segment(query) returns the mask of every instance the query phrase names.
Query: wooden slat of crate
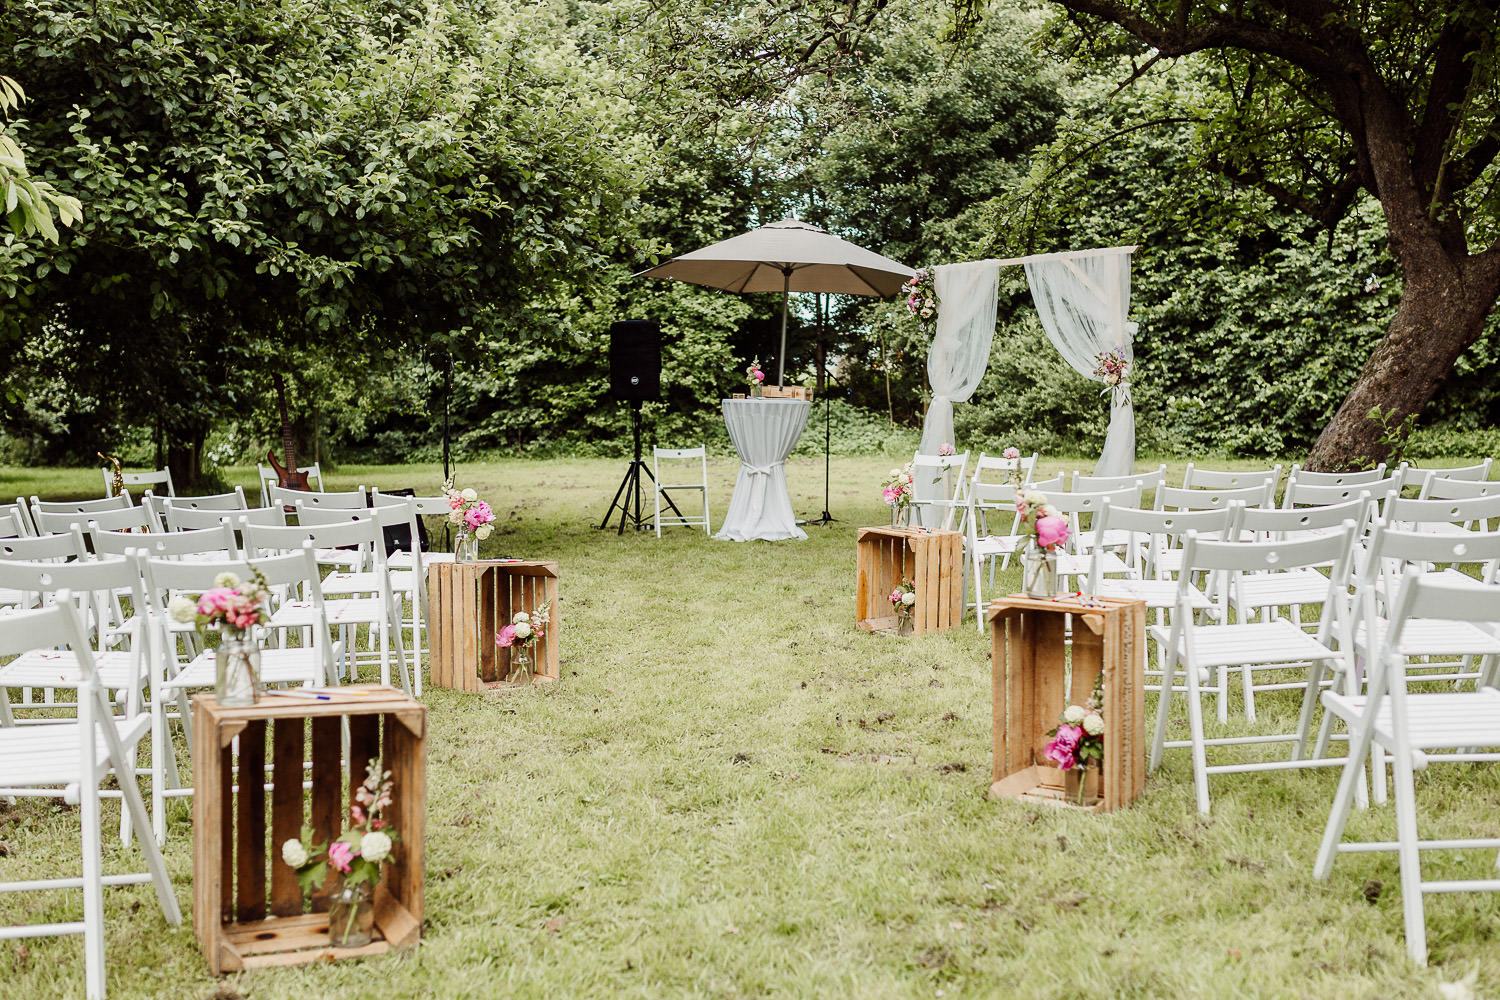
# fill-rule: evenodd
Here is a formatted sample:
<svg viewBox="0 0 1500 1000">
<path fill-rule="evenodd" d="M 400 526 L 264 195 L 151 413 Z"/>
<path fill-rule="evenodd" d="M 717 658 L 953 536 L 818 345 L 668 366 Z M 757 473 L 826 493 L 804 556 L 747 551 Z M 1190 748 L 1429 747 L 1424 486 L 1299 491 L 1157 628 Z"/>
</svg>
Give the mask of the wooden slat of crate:
<svg viewBox="0 0 1500 1000">
<path fill-rule="evenodd" d="M 393 689 L 373 684 L 346 687 L 329 701 L 291 704 L 271 699 L 244 709 L 222 709 L 207 694 L 194 697 L 194 926 L 213 972 L 370 955 L 418 941 L 423 910 L 425 827 L 425 707 Z M 386 814 L 400 834 L 375 895 L 376 940 L 362 949 L 329 949 L 325 900 L 304 915 L 299 894 L 290 893 L 282 876 L 279 843 L 301 830 L 305 744 L 311 764 L 311 823 L 320 842 L 340 831 L 352 790 L 364 777 L 365 764 L 379 755 L 393 776 L 395 800 Z M 272 721 L 271 845 L 267 845 L 263 786 L 265 722 Z M 341 731 L 344 719 L 349 721 L 349 771 L 358 770 L 346 786 Z M 236 736 L 244 780 L 236 791 L 230 780 Z M 265 917 L 267 867 L 271 868 L 272 917 Z M 303 740 L 304 722 L 312 718 L 312 742 Z"/>
<path fill-rule="evenodd" d="M 1133 802 L 1145 784 L 1144 678 L 1145 606 L 1142 600 L 1103 598 L 1043 600 L 1014 595 L 991 603 L 989 613 L 992 629 L 992 703 L 994 738 L 991 796 L 1060 798 L 1065 775 L 1045 762 L 1042 751 L 1063 709 L 1069 704 L 1083 704 L 1091 693 L 1094 677 L 1103 672 L 1105 747 L 1101 800 L 1094 810 L 1111 811 Z M 1071 683 L 1064 688 L 1068 660 L 1065 628 L 1072 618 Z"/>
<path fill-rule="evenodd" d="M 943 631 L 958 625 L 962 612 L 962 535 L 955 531 L 929 531 L 913 528 L 864 527 L 857 531 L 856 619 L 859 627 L 868 631 L 884 631 L 893 611 L 887 597 L 903 579 L 911 580 L 918 597 L 913 619 L 913 635 Z"/>
<path fill-rule="evenodd" d="M 503 684 L 512 671 L 511 650 L 496 647 L 495 634 L 519 610 L 533 611 L 544 602 L 550 603 L 549 622 L 544 637 L 534 644 L 535 670 L 534 681 L 549 682 L 560 678 L 559 644 L 562 614 L 558 595 L 558 564 L 538 561 L 493 560 L 470 563 L 432 564 L 429 568 L 432 627 L 430 674 L 432 684 L 472 692 Z"/>
</svg>

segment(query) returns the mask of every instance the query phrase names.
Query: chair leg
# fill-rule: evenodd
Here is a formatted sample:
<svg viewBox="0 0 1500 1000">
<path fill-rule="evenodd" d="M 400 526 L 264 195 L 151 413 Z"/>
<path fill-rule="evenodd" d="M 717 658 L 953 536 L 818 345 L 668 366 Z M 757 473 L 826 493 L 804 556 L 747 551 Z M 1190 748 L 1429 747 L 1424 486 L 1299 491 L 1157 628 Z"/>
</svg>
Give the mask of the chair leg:
<svg viewBox="0 0 1500 1000">
<path fill-rule="evenodd" d="M 1392 756 L 1397 827 L 1398 851 L 1403 911 L 1408 954 L 1415 963 L 1424 967 L 1427 963 L 1427 950 L 1423 895 L 1421 885 L 1421 867 L 1414 794 L 1414 781 L 1411 754 L 1398 752 Z"/>
<path fill-rule="evenodd" d="M 1178 660 L 1178 655 L 1175 642 L 1176 636 L 1172 635 L 1168 640 L 1173 646 L 1166 651 L 1163 669 L 1161 690 L 1158 702 L 1156 724 L 1150 754 L 1148 771 L 1153 772 L 1159 768 L 1163 752 Z"/>
<path fill-rule="evenodd" d="M 1211 812 L 1208 786 L 1205 734 L 1203 724 L 1201 694 L 1196 668 L 1190 662 L 1185 669 L 1193 773 L 1196 803 L 1199 813 L 1206 816 Z"/>
</svg>

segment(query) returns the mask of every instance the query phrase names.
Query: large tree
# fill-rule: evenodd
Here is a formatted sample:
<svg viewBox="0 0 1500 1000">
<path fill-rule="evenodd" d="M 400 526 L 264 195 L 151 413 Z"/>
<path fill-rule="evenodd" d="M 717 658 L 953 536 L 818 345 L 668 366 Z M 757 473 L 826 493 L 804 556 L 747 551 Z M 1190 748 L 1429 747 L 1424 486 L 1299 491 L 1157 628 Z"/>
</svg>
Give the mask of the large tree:
<svg viewBox="0 0 1500 1000">
<path fill-rule="evenodd" d="M 1199 122 L 1200 163 L 1240 182 L 1254 185 L 1326 230 L 1336 226 L 1363 189 L 1379 201 L 1391 250 L 1404 279 L 1403 294 L 1384 337 L 1368 357 L 1357 381 L 1307 457 L 1310 468 L 1340 468 L 1386 455 L 1386 429 L 1412 419 L 1434 397 L 1462 352 L 1479 337 L 1500 293 L 1500 226 L 1497 222 L 1496 158 L 1500 151 L 1500 95 L 1497 91 L 1497 4 L 1480 0 L 1399 3 L 1322 0 L 1243 0 L 1231 4 L 1188 0 L 1057 0 L 1084 37 L 1120 56 L 1123 50 L 1141 74 L 1161 59 L 1197 59 L 1217 86 L 1211 102 L 1178 108 L 1179 116 Z"/>
</svg>

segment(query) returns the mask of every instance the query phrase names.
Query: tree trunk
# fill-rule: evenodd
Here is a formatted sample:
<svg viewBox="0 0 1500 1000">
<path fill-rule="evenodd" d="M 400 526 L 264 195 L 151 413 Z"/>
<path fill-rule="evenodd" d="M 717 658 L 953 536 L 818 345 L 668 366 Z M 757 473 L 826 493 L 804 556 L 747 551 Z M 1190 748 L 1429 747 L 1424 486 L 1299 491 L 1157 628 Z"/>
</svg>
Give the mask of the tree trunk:
<svg viewBox="0 0 1500 1000">
<path fill-rule="evenodd" d="M 167 432 L 167 463 L 170 468 L 174 485 L 180 493 L 189 493 L 198 491 L 202 483 L 201 457 L 207 430 L 196 428 L 187 432 L 169 428 Z"/>
<path fill-rule="evenodd" d="M 1435 395 L 1462 351 L 1478 338 L 1500 292 L 1500 269 L 1491 255 L 1449 257 L 1435 242 L 1416 255 L 1425 259 L 1407 263 L 1402 299 L 1385 336 L 1367 361 L 1358 380 L 1312 448 L 1305 463 L 1309 470 L 1346 471 L 1384 461 L 1389 457 L 1389 433 L 1420 412 Z M 1377 406 L 1384 413 L 1383 421 L 1370 416 Z"/>
</svg>

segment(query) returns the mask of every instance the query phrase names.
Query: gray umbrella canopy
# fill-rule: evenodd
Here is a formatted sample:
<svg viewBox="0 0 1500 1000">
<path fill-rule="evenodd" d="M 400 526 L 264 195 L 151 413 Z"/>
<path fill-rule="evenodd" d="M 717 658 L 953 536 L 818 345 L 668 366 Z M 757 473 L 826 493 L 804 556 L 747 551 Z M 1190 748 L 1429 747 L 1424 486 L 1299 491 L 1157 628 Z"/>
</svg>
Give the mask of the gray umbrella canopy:
<svg viewBox="0 0 1500 1000">
<path fill-rule="evenodd" d="M 911 268 L 839 238 L 811 224 L 791 219 L 771 224 L 672 259 L 640 273 L 635 277 L 668 278 L 741 293 L 783 291 L 781 349 L 778 358 L 778 385 L 783 379 L 787 315 L 787 297 L 790 292 L 822 292 L 884 297 L 898 294 L 902 285 L 916 273 Z"/>
</svg>

